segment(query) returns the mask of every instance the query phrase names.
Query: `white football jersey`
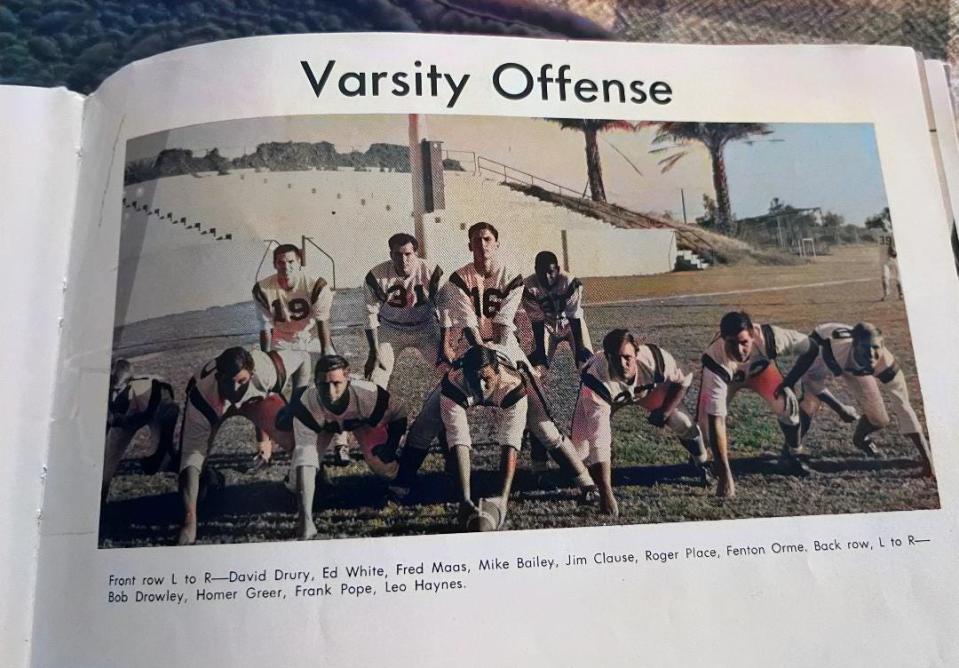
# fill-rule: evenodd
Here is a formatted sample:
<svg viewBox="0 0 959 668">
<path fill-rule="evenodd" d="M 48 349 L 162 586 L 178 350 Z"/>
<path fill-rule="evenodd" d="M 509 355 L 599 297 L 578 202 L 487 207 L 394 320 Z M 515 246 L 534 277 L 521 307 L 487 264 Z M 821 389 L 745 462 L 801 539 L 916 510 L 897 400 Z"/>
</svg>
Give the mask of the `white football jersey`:
<svg viewBox="0 0 959 668">
<path fill-rule="evenodd" d="M 290 402 L 288 412 L 292 417 L 295 440 L 296 444 L 305 444 L 315 440 L 315 435 L 324 432 L 333 434 L 353 431 L 360 427 L 376 427 L 389 424 L 398 420 L 405 420 L 407 416 L 405 409 L 384 389 L 371 382 L 352 376 L 347 391 L 349 399 L 345 408 L 338 415 L 323 405 L 320 399 L 318 387 L 312 385 L 296 392 Z"/>
<path fill-rule="evenodd" d="M 216 379 L 216 360 L 210 360 L 193 377 L 188 385 L 187 394 L 188 403 L 201 412 L 211 424 L 215 424 L 230 408 L 237 408 L 252 400 L 262 398 L 271 393 L 280 393 L 287 380 L 287 368 L 293 369 L 298 367 L 305 353 L 294 351 L 276 351 L 265 353 L 259 350 L 250 350 L 254 365 L 251 379 L 243 396 L 234 403 L 220 397 Z"/>
<path fill-rule="evenodd" d="M 534 322 L 544 321 L 550 327 L 557 330 L 562 329 L 570 319 L 583 319 L 582 298 L 583 286 L 579 279 L 561 271 L 555 283 L 549 288 L 544 287 L 536 274 L 525 277 L 522 298 L 522 304 L 530 320 Z"/>
<path fill-rule="evenodd" d="M 853 352 L 852 326 L 840 323 L 826 323 L 816 327 L 810 338 L 820 346 L 819 355 L 808 371 L 814 374 L 822 371 L 824 366 L 834 376 L 845 374 L 860 376 L 871 375 L 888 384 L 898 372 L 899 366 L 891 352 L 884 347 L 875 366 L 871 368 L 859 365 L 856 361 Z"/>
<path fill-rule="evenodd" d="M 894 238 L 892 235 L 884 235 L 880 237 L 879 248 L 880 264 L 884 264 L 892 260 L 893 262 L 897 257 L 897 253 Z"/>
<path fill-rule="evenodd" d="M 528 407 L 527 389 L 522 377 L 504 360 L 500 361 L 501 381 L 495 389 L 469 387 L 461 370 L 455 369 L 445 374 L 441 382 L 440 412 L 449 447 L 462 446 L 472 447 L 467 410 L 476 406 L 489 406 L 497 409 L 495 433 L 498 444 L 520 450 L 526 422 Z"/>
<path fill-rule="evenodd" d="M 515 329 L 514 320 L 521 301 L 523 285 L 522 275 L 502 265 L 493 268 L 488 277 L 478 273 L 472 262 L 453 272 L 445 288 L 441 322 L 444 327 L 477 328 L 483 341 L 493 340 L 493 323 L 502 325 L 511 330 Z"/>
<path fill-rule="evenodd" d="M 437 298 L 443 273 L 441 268 L 418 257 L 416 266 L 408 277 L 397 275 L 392 262 L 388 261 L 375 266 L 366 274 L 364 291 L 366 310 L 366 329 L 375 329 L 381 325 L 404 330 L 414 330 L 436 321 Z"/>
<path fill-rule="evenodd" d="M 150 412 L 152 416 L 159 404 L 165 400 L 169 401 L 173 400 L 173 390 L 171 385 L 163 378 L 156 376 L 136 376 L 131 378 L 121 388 L 111 388 L 108 406 L 108 410 L 112 418 L 128 417 Z"/>
<path fill-rule="evenodd" d="M 607 357 L 602 351 L 593 355 L 583 368 L 581 374 L 582 383 L 607 403 L 615 406 L 628 404 L 642 399 L 662 383 L 670 382 L 689 387 L 692 381 L 692 374 L 685 374 L 670 353 L 653 344 L 639 344 L 636 351 L 637 373 L 632 382 L 612 378 Z"/>
<path fill-rule="evenodd" d="M 797 331 L 767 324 L 754 324 L 752 334 L 754 342 L 748 358 L 741 363 L 727 353 L 724 339 L 717 335 L 703 354 L 702 360 L 704 368 L 725 383 L 741 382 L 761 372 L 778 356 L 792 354 L 802 351 L 809 337 Z"/>
<path fill-rule="evenodd" d="M 278 274 L 274 274 L 259 281 L 253 287 L 253 298 L 260 316 L 261 331 L 273 331 L 273 338 L 278 341 L 305 342 L 318 337 L 315 321 L 329 321 L 333 292 L 323 278 L 312 276 L 301 269 L 294 278 L 292 286 L 288 289 L 281 286 Z"/>
</svg>

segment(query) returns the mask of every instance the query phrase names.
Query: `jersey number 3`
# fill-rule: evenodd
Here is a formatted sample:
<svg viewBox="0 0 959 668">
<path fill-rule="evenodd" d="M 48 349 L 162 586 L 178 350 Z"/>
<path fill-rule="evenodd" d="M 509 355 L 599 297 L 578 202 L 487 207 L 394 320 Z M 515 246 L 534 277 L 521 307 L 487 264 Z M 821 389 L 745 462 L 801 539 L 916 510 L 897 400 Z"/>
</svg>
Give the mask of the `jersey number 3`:
<svg viewBox="0 0 959 668">
<path fill-rule="evenodd" d="M 398 308 L 417 307 L 421 306 L 427 303 L 427 298 L 424 289 L 422 285 L 415 285 L 412 293 L 403 285 L 399 284 L 389 288 L 386 304 L 392 307 Z"/>
</svg>

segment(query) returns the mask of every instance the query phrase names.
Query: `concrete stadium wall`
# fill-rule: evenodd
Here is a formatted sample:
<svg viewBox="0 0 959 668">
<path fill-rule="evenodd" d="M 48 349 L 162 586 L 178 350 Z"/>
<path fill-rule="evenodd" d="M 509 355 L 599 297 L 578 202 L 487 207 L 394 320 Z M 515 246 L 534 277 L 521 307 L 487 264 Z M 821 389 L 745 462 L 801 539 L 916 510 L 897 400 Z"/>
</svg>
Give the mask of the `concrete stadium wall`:
<svg viewBox="0 0 959 668">
<path fill-rule="evenodd" d="M 126 187 L 126 205 L 121 236 L 116 321 L 118 325 L 181 312 L 247 301 L 269 239 L 299 244 L 302 235 L 309 236 L 335 259 L 337 288 L 359 287 L 370 267 L 387 259 L 386 239 L 396 232 L 413 232 L 410 174 L 399 173 L 339 171 L 275 172 L 235 171 L 227 175 L 177 176 Z M 470 261 L 465 229 L 481 219 L 498 226 L 503 253 L 512 266 L 524 273 L 532 272 L 533 257 L 539 250 L 550 250 L 563 260 L 562 234 L 566 231 L 570 270 L 582 276 L 637 275 L 672 271 L 676 256 L 675 235 L 670 230 L 619 230 L 604 223 L 505 188 L 498 181 L 466 173 L 446 172 L 446 209 L 426 216 L 426 254 L 448 272 Z M 332 281 L 332 263 L 308 243 L 307 267 Z M 231 234 L 233 239 L 216 241 L 215 235 L 199 233 L 215 227 L 217 236 Z M 272 272 L 271 259 L 267 256 L 258 277 Z M 200 229 L 187 227 L 200 222 Z"/>
</svg>

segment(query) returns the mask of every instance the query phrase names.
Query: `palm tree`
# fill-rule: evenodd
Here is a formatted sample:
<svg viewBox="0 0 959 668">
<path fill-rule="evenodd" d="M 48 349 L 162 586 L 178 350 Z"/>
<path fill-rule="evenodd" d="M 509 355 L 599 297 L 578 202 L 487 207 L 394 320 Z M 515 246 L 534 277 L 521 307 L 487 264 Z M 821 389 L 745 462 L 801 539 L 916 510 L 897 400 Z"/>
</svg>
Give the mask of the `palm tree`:
<svg viewBox="0 0 959 668">
<path fill-rule="evenodd" d="M 767 125 L 760 123 L 705 123 L 683 122 L 651 122 L 642 122 L 639 127 L 656 126 L 656 134 L 652 142 L 653 146 L 668 143 L 683 145 L 692 142 L 699 142 L 707 148 L 712 162 L 713 182 L 716 194 L 717 206 L 717 229 L 726 234 L 734 234 L 733 223 L 723 152 L 727 143 L 757 135 L 766 135 L 773 132 Z M 687 150 L 681 150 L 664 157 L 659 163 L 663 172 L 668 171 L 686 154 Z M 661 146 L 651 152 L 669 151 L 675 146 Z"/>
<path fill-rule="evenodd" d="M 550 121 L 558 123 L 564 129 L 575 129 L 584 132 L 588 183 L 592 200 L 605 203 L 607 201 L 604 187 L 598 143 L 598 132 L 616 129 L 629 130 L 636 129 L 634 124 L 620 120 L 557 118 L 549 118 Z"/>
</svg>

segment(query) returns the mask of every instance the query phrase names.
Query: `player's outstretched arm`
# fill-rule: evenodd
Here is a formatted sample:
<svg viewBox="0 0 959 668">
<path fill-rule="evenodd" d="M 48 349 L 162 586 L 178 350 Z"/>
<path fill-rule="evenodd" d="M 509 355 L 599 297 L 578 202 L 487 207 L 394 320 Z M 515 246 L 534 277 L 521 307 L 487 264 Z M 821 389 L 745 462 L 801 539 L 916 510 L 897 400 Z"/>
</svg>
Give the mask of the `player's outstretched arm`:
<svg viewBox="0 0 959 668">
<path fill-rule="evenodd" d="M 321 347 L 321 354 L 326 355 L 332 353 L 332 346 L 329 323 L 329 320 L 317 320 L 316 323 L 318 335 Z"/>
<path fill-rule="evenodd" d="M 577 367 L 580 368 L 591 358 L 592 352 L 586 346 L 584 342 L 583 327 L 583 321 L 579 318 L 570 318 L 569 320 L 574 346 L 574 353 Z"/>
<path fill-rule="evenodd" d="M 541 366 L 548 367 L 548 361 L 545 344 L 546 334 L 545 322 L 542 320 L 530 320 L 533 337 L 533 342 L 534 346 L 529 358 L 533 366 Z"/>
<path fill-rule="evenodd" d="M 364 368 L 364 375 L 367 380 L 371 380 L 374 372 L 378 366 L 382 367 L 379 354 L 378 328 L 368 328 L 364 330 L 366 339 L 368 346 L 368 356 Z"/>
<path fill-rule="evenodd" d="M 718 478 L 717 495 L 722 498 L 733 498 L 735 494 L 735 488 L 729 460 L 728 447 L 728 439 L 725 416 L 708 415 L 709 442 L 713 453 L 714 461 L 720 470 L 716 472 Z"/>
<path fill-rule="evenodd" d="M 451 327 L 440 327 L 440 339 L 436 349 L 436 365 L 444 364 L 448 365 L 452 364 L 455 354 L 453 347 Z"/>
<path fill-rule="evenodd" d="M 820 351 L 820 346 L 811 337 L 805 337 L 805 340 L 793 346 L 793 351 L 799 354 L 794 364 L 783 380 L 774 392 L 774 397 L 780 396 L 785 388 L 792 390 L 795 386 L 816 360 Z"/>
<path fill-rule="evenodd" d="M 272 330 L 267 330 L 265 329 L 260 331 L 259 336 L 259 340 L 260 348 L 262 352 L 270 352 L 272 349 Z"/>
</svg>

